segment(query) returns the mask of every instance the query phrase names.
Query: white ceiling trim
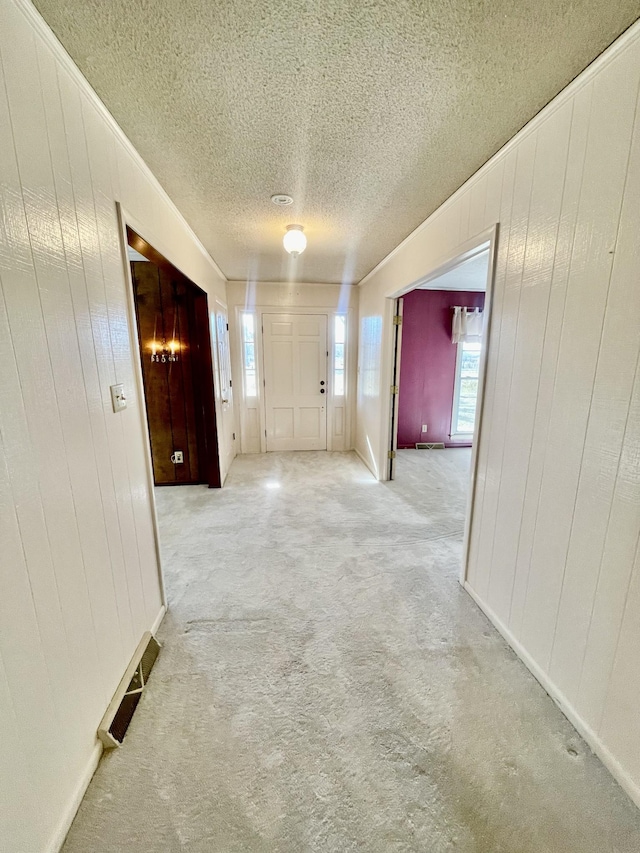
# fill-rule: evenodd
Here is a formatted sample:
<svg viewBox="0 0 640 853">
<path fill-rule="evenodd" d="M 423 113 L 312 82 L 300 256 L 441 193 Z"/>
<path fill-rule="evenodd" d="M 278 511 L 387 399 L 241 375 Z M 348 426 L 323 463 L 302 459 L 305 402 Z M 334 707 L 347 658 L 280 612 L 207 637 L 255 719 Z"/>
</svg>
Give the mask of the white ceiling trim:
<svg viewBox="0 0 640 853">
<path fill-rule="evenodd" d="M 596 75 L 640 38 L 640 19 L 625 31 L 531 119 L 482 166 L 455 191 L 447 200 L 419 225 L 400 243 L 390 252 L 366 275 L 358 283 L 359 287 L 364 285 L 449 207 L 453 204 L 492 168 L 500 158 L 504 157 L 543 122 L 588 83 Z"/>
<path fill-rule="evenodd" d="M 12 0 L 16 6 L 43 39 L 80 88 L 89 101 L 107 123 L 130 154 L 145 176 L 164 197 L 173 212 L 186 227 L 194 243 L 224 282 L 227 282 L 227 278 L 195 233 L 185 218 L 152 171 L 78 67 L 60 41 L 30 0 Z"/>
</svg>

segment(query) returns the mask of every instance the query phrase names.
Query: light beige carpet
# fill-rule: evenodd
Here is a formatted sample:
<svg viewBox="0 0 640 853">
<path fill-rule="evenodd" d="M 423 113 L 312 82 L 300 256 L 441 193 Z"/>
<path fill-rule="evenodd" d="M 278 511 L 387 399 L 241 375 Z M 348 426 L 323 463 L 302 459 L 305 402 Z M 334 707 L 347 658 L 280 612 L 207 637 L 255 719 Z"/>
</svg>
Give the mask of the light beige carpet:
<svg viewBox="0 0 640 853">
<path fill-rule="evenodd" d="M 67 840 L 63 853 L 347 853 L 444 853 L 639 853 L 640 814 L 457 583 L 469 451 L 401 452 L 396 483 L 378 485 L 353 454 L 277 454 L 237 458 L 224 491 L 192 486 L 157 490 L 170 609 L 160 634 L 164 649 L 121 749 L 104 757 Z"/>
</svg>

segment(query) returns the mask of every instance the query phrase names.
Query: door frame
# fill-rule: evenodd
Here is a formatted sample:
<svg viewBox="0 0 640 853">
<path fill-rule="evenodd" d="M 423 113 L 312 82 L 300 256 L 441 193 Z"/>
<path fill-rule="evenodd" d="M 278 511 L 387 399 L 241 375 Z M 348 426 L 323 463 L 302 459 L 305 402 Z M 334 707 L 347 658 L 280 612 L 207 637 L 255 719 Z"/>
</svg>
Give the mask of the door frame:
<svg viewBox="0 0 640 853">
<path fill-rule="evenodd" d="M 140 423 L 142 430 L 145 453 L 145 462 L 147 485 L 150 500 L 153 532 L 162 604 L 167 609 L 167 600 L 159 532 L 159 526 L 155 493 L 155 482 L 152 459 L 150 437 L 145 401 L 143 376 L 139 352 L 138 330 L 133 282 L 128 253 L 127 225 L 140 233 L 140 224 L 124 210 L 120 202 L 116 202 L 116 211 L 120 240 L 120 249 L 126 286 L 126 296 L 130 345 L 132 354 L 132 365 L 135 381 Z"/>
<path fill-rule="evenodd" d="M 307 307 L 258 304 L 235 305 L 234 306 L 234 319 L 230 343 L 233 349 L 239 375 L 237 389 L 238 393 L 234 394 L 235 421 L 239 440 L 239 453 L 250 452 L 245 449 L 244 396 L 244 364 L 242 348 L 242 313 L 252 313 L 256 323 L 255 328 L 258 414 L 259 424 L 260 453 L 266 453 L 266 415 L 264 385 L 264 370 L 262 324 L 262 314 L 279 313 L 310 315 L 321 315 L 327 317 L 327 345 L 329 353 L 327 372 L 327 386 L 329 390 L 327 404 L 327 452 L 334 451 L 334 437 L 333 432 L 335 409 L 341 406 L 344 408 L 344 428 L 349 448 L 352 444 L 352 409 L 355 397 L 356 378 L 351 375 L 354 365 L 352 361 L 352 345 L 357 336 L 357 328 L 353 327 L 358 318 L 351 307 L 343 311 L 331 306 L 311 306 Z M 337 314 L 344 315 L 346 319 L 347 344 L 345 351 L 345 369 L 346 393 L 344 398 L 339 398 L 342 402 L 337 405 L 334 390 L 334 374 L 331 357 L 335 343 L 335 332 L 333 319 Z"/>
<path fill-rule="evenodd" d="M 399 399 L 400 358 L 402 343 L 403 297 L 398 297 L 393 303 L 393 356 L 390 409 L 391 426 L 390 424 L 391 443 L 388 461 L 388 480 L 394 480 L 395 462 L 397 450 Z"/>
<path fill-rule="evenodd" d="M 208 294 L 196 284 L 191 282 L 194 292 L 194 319 L 198 352 L 197 367 L 199 381 L 197 388 L 194 392 L 196 405 L 202 405 L 202 439 L 205 447 L 206 463 L 206 479 L 208 488 L 221 488 L 222 484 L 221 476 L 219 442 L 215 401 L 215 375 L 213 359 L 210 313 Z"/>
<path fill-rule="evenodd" d="M 231 334 L 229 319 L 229 309 L 228 304 L 215 296 L 213 305 L 210 309 L 210 322 L 214 337 L 213 344 L 214 372 L 217 378 L 217 383 L 215 387 L 215 393 L 218 404 L 219 421 L 218 426 L 219 430 L 222 434 L 224 443 L 225 419 L 227 413 L 231 427 L 232 440 L 230 446 L 230 451 L 224 458 L 220 457 L 220 462 L 222 485 L 225 482 L 232 462 L 236 455 L 236 434 L 238 430 L 236 422 L 236 390 L 233 386 L 233 380 L 231 362 L 232 353 Z M 226 319 L 226 329 L 229 366 L 229 389 L 231 397 L 231 403 L 228 409 L 224 410 L 225 403 L 223 397 L 223 368 L 220 357 L 220 343 L 218 325 L 218 315 L 223 312 Z"/>
<path fill-rule="evenodd" d="M 158 570 L 158 577 L 163 608 L 168 609 L 159 529 L 149 428 L 146 409 L 144 385 L 140 355 L 134 289 L 128 252 L 127 226 L 139 235 L 148 234 L 152 239 L 142 238 L 171 264 L 169 253 L 165 253 L 161 240 L 155 240 L 148 227 L 127 211 L 120 202 L 116 200 L 115 205 L 119 235 L 120 251 L 125 283 L 127 315 L 130 347 L 133 356 L 132 364 L 140 421 L 143 437 L 147 486 L 150 502 L 154 543 Z M 213 414 L 213 424 L 216 425 L 214 405 Z M 206 298 L 207 293 L 198 287 Z M 177 265 L 172 265 L 179 270 Z"/>
<path fill-rule="evenodd" d="M 211 328 L 207 293 L 184 274 L 130 224 L 125 222 L 124 235 L 126 240 L 125 251 L 130 244 L 129 231 L 141 242 L 137 250 L 158 267 L 177 272 L 182 276 L 189 288 L 191 306 L 189 324 L 195 337 L 193 344 L 194 356 L 191 361 L 198 452 L 198 482 L 212 488 L 221 488 L 219 447 L 215 401 L 215 386 Z M 138 333 L 135 293 L 128 256 L 127 260 L 133 306 L 133 330 Z M 136 335 L 137 349 L 142 383 L 142 398 L 145 402 L 145 421 L 148 431 L 148 418 L 146 414 L 146 398 L 142 368 L 139 335 Z"/>
<path fill-rule="evenodd" d="M 467 493 L 462 556 L 459 579 L 463 586 L 467 578 L 472 523 L 476 497 L 478 458 L 478 448 L 481 440 L 485 414 L 486 371 L 490 341 L 490 331 L 493 303 L 493 293 L 499 231 L 499 223 L 492 226 L 461 244 L 450 254 L 440 261 L 424 275 L 386 298 L 386 317 L 392 318 L 397 300 L 412 290 L 425 285 L 454 269 L 461 263 L 488 249 L 488 264 L 483 315 L 483 336 L 484 344 L 481 355 L 474 438 L 472 444 L 469 487 Z M 399 380 L 401 365 L 401 335 L 395 336 L 395 327 L 391 319 L 388 336 L 391 355 L 390 376 L 395 369 Z M 398 420 L 386 417 L 384 426 L 386 437 L 384 446 L 395 453 L 397 446 Z M 386 479 L 393 479 L 393 458 L 390 454 L 385 469 Z M 396 405 L 398 395 L 394 395 L 390 385 L 392 410 Z"/>
</svg>

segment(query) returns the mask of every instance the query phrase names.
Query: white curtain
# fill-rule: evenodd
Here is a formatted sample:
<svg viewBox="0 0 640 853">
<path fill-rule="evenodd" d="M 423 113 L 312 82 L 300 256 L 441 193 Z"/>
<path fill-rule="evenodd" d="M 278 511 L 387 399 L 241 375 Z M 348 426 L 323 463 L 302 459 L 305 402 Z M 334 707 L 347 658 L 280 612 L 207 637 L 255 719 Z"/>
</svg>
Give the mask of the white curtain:
<svg viewBox="0 0 640 853">
<path fill-rule="evenodd" d="M 482 338 L 483 322 L 483 313 L 480 308 L 469 308 L 461 306 L 453 306 L 454 311 L 452 325 L 452 343 L 456 344 L 460 342 L 481 342 Z"/>
</svg>

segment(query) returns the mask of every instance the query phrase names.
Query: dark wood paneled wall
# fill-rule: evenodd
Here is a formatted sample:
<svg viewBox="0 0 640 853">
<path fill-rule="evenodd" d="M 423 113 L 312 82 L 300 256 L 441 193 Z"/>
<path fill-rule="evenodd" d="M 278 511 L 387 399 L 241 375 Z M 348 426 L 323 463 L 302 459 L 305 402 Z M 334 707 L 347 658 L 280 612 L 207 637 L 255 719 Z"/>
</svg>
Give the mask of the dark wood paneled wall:
<svg viewBox="0 0 640 853">
<path fill-rule="evenodd" d="M 161 268 L 150 262 L 131 261 L 147 415 L 150 435 L 155 485 L 207 483 L 205 437 L 202 408 L 194 368 L 200 373 L 199 365 L 194 365 L 194 356 L 198 359 L 197 335 L 195 309 L 195 292 L 197 288 L 176 270 Z M 163 340 L 168 344 L 175 340 L 177 360 L 152 361 L 152 346 L 155 341 L 160 358 Z M 170 459 L 177 450 L 183 453 L 183 463 L 176 464 Z"/>
</svg>

